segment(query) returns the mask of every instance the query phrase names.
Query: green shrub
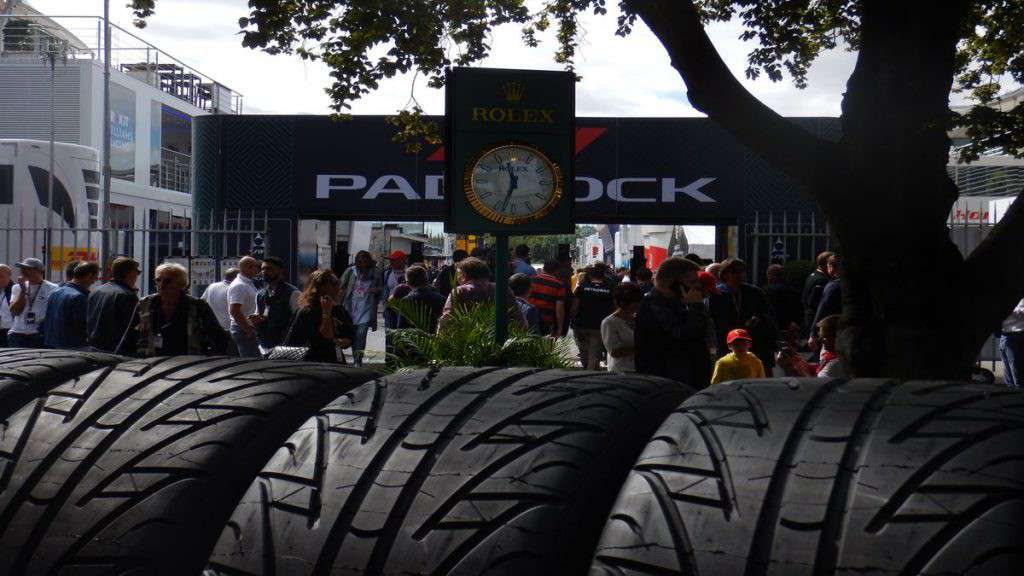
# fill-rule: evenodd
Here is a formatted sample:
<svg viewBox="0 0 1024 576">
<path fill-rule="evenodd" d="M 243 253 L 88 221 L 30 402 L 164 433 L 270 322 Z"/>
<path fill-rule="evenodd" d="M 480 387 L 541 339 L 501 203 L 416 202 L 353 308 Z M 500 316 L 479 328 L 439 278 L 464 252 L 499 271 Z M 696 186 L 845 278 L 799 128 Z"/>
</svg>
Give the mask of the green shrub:
<svg viewBox="0 0 1024 576">
<path fill-rule="evenodd" d="M 469 307 L 454 305 L 450 314 L 436 332 L 431 331 L 429 310 L 420 303 L 398 300 L 389 303 L 389 307 L 404 317 L 414 327 L 387 330 L 394 350 L 387 356 L 390 369 L 401 370 L 428 367 L 465 366 L 525 366 L 541 368 L 571 368 L 574 364 L 568 339 L 555 340 L 529 333 L 526 328 L 516 323 L 509 324 L 507 341 L 499 347 L 495 338 L 496 306 L 492 301 Z"/>
</svg>

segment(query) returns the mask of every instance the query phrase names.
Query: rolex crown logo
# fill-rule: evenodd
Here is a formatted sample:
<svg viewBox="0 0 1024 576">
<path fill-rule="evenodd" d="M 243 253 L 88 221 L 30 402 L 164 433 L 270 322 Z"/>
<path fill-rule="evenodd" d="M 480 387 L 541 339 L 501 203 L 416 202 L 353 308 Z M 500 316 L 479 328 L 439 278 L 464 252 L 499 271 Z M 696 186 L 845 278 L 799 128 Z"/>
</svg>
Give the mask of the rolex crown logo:
<svg viewBox="0 0 1024 576">
<path fill-rule="evenodd" d="M 502 89 L 506 100 L 510 103 L 519 103 L 525 97 L 525 89 L 522 83 L 515 81 L 511 81 L 504 84 Z"/>
</svg>

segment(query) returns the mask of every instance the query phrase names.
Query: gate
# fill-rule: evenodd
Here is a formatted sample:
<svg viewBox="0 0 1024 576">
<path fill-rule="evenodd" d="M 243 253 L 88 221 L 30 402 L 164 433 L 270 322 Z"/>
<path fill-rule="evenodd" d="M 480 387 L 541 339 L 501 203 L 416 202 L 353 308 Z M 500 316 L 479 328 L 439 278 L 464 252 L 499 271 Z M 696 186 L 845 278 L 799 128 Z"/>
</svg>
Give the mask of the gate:
<svg viewBox="0 0 1024 576">
<path fill-rule="evenodd" d="M 191 294 L 200 295 L 206 286 L 222 278 L 223 271 L 237 263 L 238 258 L 245 255 L 264 256 L 268 247 L 268 232 L 270 220 L 266 211 L 227 211 L 195 216 L 148 209 L 148 216 L 143 227 L 73 228 L 62 225 L 63 218 L 54 218 L 56 226 L 48 229 L 44 218 L 34 217 L 29 221 L 22 212 L 15 217 L 9 212 L 0 216 L 0 262 L 11 265 L 25 258 L 34 257 L 44 261 L 48 280 L 62 282 L 64 264 L 76 260 L 98 261 L 103 238 L 109 242 L 110 259 L 120 256 L 132 257 L 140 262 L 142 269 L 139 285 L 140 292 L 146 294 L 152 291 L 152 280 L 156 266 L 165 262 L 180 263 L 190 270 Z"/>
<path fill-rule="evenodd" d="M 739 242 L 739 256 L 748 263 L 750 274 L 748 281 L 762 285 L 768 265 L 776 262 L 813 261 L 819 252 L 833 249 L 828 223 L 817 213 L 756 213 L 752 221 L 741 223 L 742 235 Z M 987 236 L 999 218 L 987 199 L 973 199 L 966 197 L 958 201 L 951 212 L 948 221 L 951 239 L 965 257 Z M 998 348 L 998 337 L 993 337 L 987 342 L 979 355 L 979 364 L 995 372 L 999 370 L 1001 358 Z"/>
<path fill-rule="evenodd" d="M 783 263 L 795 261 L 814 261 L 819 253 L 831 249 L 832 243 L 829 228 L 826 221 L 817 213 L 784 213 L 769 213 L 755 213 L 753 220 L 739 223 L 742 233 L 739 239 L 738 252 L 739 257 L 747 262 L 749 269 L 749 281 L 758 285 L 762 284 L 768 266 L 773 263 Z"/>
</svg>

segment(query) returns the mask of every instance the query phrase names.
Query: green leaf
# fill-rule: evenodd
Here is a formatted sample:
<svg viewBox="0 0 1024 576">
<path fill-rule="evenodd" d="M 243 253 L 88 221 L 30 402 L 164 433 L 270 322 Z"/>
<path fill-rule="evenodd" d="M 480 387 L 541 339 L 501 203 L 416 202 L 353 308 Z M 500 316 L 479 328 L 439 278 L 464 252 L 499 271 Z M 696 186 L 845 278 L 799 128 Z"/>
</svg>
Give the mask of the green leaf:
<svg viewBox="0 0 1024 576">
<path fill-rule="evenodd" d="M 469 307 L 454 301 L 451 312 L 435 333 L 421 328 L 429 325 L 429 316 L 421 316 L 426 310 L 407 301 L 399 300 L 391 304 L 392 308 L 411 321 L 415 328 L 387 330 L 393 345 L 394 351 L 388 358 L 389 366 L 396 370 L 418 367 L 443 366 L 528 366 L 544 368 L 569 368 L 575 365 L 568 339 L 554 340 L 532 334 L 523 326 L 516 324 L 509 325 L 509 336 L 505 343 L 499 346 L 495 339 L 496 306 L 492 301 Z"/>
</svg>

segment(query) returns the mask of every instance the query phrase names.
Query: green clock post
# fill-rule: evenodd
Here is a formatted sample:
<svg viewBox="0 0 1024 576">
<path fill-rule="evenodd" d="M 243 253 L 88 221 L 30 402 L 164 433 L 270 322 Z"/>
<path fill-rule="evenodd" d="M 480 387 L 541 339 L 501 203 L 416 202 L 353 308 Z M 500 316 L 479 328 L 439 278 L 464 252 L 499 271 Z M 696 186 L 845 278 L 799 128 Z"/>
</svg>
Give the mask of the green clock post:
<svg viewBox="0 0 1024 576">
<path fill-rule="evenodd" d="M 474 68 L 455 68 L 448 74 L 446 93 L 446 158 L 445 195 L 447 203 L 446 233 L 489 233 L 495 235 L 496 337 L 502 343 L 507 335 L 509 235 L 570 233 L 573 229 L 574 177 L 574 77 L 568 72 Z"/>
</svg>

